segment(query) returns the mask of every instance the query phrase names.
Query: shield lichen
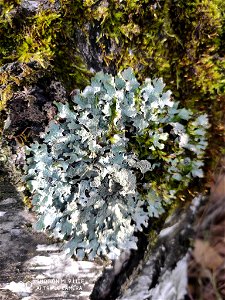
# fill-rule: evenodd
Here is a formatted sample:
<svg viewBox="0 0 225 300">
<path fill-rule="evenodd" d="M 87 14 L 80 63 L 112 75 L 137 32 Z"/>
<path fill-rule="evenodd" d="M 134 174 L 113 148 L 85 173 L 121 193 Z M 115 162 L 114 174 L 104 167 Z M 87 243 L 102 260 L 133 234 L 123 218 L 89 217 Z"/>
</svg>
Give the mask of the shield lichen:
<svg viewBox="0 0 225 300">
<path fill-rule="evenodd" d="M 39 217 L 36 228 L 49 230 L 53 235 L 68 241 L 66 246 L 70 255 L 74 254 L 81 260 L 86 254 L 90 260 L 97 255 L 107 255 L 112 258 L 118 256 L 122 249 L 136 249 L 137 239 L 134 234 L 136 230 L 142 230 L 142 226 L 147 226 L 150 217 L 158 218 L 173 201 L 184 191 L 194 179 L 204 177 L 202 171 L 204 152 L 207 146 L 206 133 L 208 126 L 208 119 L 206 115 L 200 115 L 184 108 L 180 108 L 178 102 L 172 101 L 170 91 L 164 92 L 164 84 L 162 79 L 146 79 L 141 86 L 130 67 L 120 73 L 116 77 L 102 72 L 97 73 L 91 80 L 91 85 L 75 95 L 71 108 L 68 104 L 56 103 L 58 113 L 41 136 L 41 139 L 27 148 L 27 163 L 25 180 L 32 194 L 32 203 Z"/>
</svg>

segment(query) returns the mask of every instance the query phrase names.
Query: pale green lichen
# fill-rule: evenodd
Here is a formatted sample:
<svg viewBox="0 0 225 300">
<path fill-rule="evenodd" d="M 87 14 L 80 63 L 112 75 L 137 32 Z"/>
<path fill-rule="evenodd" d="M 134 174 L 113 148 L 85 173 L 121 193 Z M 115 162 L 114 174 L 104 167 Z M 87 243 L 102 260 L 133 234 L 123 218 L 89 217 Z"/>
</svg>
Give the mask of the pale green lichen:
<svg viewBox="0 0 225 300">
<path fill-rule="evenodd" d="M 91 85 L 86 87 L 82 92 L 77 93 L 73 100 L 73 105 L 57 103 L 58 113 L 55 119 L 49 125 L 41 136 L 41 140 L 31 145 L 27 150 L 27 164 L 25 180 L 32 194 L 33 206 L 39 217 L 37 228 L 49 230 L 54 236 L 68 241 L 66 246 L 70 255 L 74 254 L 81 260 L 86 254 L 90 260 L 97 255 L 106 255 L 112 258 L 118 256 L 122 249 L 135 249 L 137 240 L 134 233 L 138 230 L 142 230 L 142 226 L 147 226 L 150 217 L 159 217 L 164 211 L 164 206 L 176 199 L 177 193 L 183 191 L 195 177 L 202 178 L 204 174 L 202 170 L 204 151 L 207 145 L 206 136 L 206 128 L 208 128 L 208 119 L 206 115 L 197 115 L 185 108 L 179 108 L 179 103 L 171 100 L 171 91 L 163 92 L 165 86 L 162 79 L 151 80 L 147 78 L 142 85 L 137 81 L 131 68 L 119 73 L 116 77 L 100 72 L 91 80 Z"/>
</svg>

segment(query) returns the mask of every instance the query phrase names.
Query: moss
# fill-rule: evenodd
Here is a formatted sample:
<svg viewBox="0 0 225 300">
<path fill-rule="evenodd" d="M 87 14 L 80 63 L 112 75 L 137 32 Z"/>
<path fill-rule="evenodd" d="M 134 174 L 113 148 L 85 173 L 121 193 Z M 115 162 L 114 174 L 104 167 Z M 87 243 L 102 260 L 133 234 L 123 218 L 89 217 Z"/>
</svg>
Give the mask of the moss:
<svg viewBox="0 0 225 300">
<path fill-rule="evenodd" d="M 17 35 L 21 28 L 21 23 L 19 24 L 17 17 L 17 10 L 21 1 L 7 1 L 1 0 L 0 3 L 0 37 L 1 35 L 0 44 L 0 63 L 1 65 L 6 62 L 7 62 L 9 54 L 10 55 L 15 50 L 17 42 Z"/>
<path fill-rule="evenodd" d="M 62 1 L 63 5 L 60 10 L 56 11 L 50 6 L 54 4 L 54 1 L 49 1 L 50 8 L 39 9 L 35 14 L 21 9 L 19 5 L 20 1 L 0 1 L 1 17 L 0 30 L 2 37 L 0 47 L 1 52 L 0 59 L 0 65 L 17 61 L 24 63 L 36 61 L 44 68 L 51 68 L 53 76 L 54 74 L 65 83 L 69 90 L 71 90 L 76 87 L 85 87 L 91 74 L 88 71 L 76 46 L 75 35 L 75 25 L 71 14 L 68 14 L 66 1 Z M 78 6 L 78 1 L 75 6 Z"/>
<path fill-rule="evenodd" d="M 43 67 L 47 67 L 46 63 L 53 59 L 56 43 L 55 45 L 55 41 L 56 35 L 60 28 L 60 22 L 61 24 L 60 15 L 49 10 L 43 10 L 45 11 L 40 11 L 34 16 L 27 18 L 29 25 L 23 28 L 23 39 L 21 36 L 21 42 L 16 50 L 16 57 L 19 62 L 25 62 L 36 61 L 40 63 Z"/>
</svg>

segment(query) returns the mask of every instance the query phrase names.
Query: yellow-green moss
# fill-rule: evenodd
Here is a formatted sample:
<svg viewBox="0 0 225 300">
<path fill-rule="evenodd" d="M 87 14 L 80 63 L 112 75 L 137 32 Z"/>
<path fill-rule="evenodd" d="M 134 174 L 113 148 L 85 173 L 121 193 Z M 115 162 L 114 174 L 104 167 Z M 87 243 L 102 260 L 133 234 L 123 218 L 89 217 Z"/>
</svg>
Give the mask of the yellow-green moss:
<svg viewBox="0 0 225 300">
<path fill-rule="evenodd" d="M 58 12 L 53 8 L 45 9 L 47 8 L 40 9 L 35 13 L 25 11 L 19 8 L 20 0 L 8 1 L 0 0 L 0 33 L 1 37 L 0 44 L 0 67 L 7 63 L 12 63 L 14 62 L 27 63 L 35 61 L 43 68 L 43 76 L 47 76 L 53 78 L 57 78 L 63 82 L 69 93 L 75 88 L 83 88 L 88 84 L 91 73 L 88 71 L 76 46 L 76 42 L 74 37 L 75 27 L 74 21 L 71 14 L 68 14 L 69 9 L 66 5 L 65 0 L 62 7 Z M 0 112 L 6 108 L 7 102 L 15 91 L 25 82 L 22 78 L 18 78 L 8 71 L 1 70 L 0 79 L 1 90 L 0 93 Z M 30 82 L 30 74 L 27 74 L 25 80 Z M 35 72 L 33 69 L 32 76 L 35 77 Z M 49 1 L 52 6 L 55 1 Z M 1 129 L 2 127 L 2 119 L 5 117 L 1 117 Z M 80 4 L 76 1 L 76 7 Z M 26 70 L 30 68 L 25 67 Z"/>
<path fill-rule="evenodd" d="M 0 65 L 14 61 L 25 62 L 37 61 L 44 68 L 51 67 L 53 71 L 67 86 L 71 90 L 77 86 L 84 87 L 88 82 L 90 75 L 77 49 L 74 36 L 75 26 L 74 21 L 67 11 L 66 1 L 61 2 L 65 2 L 60 10 L 56 12 L 54 9 L 39 9 L 35 14 L 25 12 L 22 10 L 17 10 L 19 6 L 20 1 L 0 1 L 1 14 L 0 31 L 2 37 L 0 47 L 1 52 L 0 57 Z M 51 5 L 55 2 L 49 0 Z M 76 7 L 80 4 L 76 1 Z"/>
</svg>

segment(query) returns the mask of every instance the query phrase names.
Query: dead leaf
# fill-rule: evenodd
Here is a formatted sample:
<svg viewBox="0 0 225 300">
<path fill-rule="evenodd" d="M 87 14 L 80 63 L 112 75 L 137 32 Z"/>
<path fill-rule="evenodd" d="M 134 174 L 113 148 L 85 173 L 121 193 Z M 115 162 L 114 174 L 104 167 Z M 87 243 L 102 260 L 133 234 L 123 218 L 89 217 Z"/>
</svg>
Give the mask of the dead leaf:
<svg viewBox="0 0 225 300">
<path fill-rule="evenodd" d="M 197 239 L 194 244 L 194 246 L 193 255 L 197 263 L 198 263 L 203 267 L 201 268 L 206 268 L 214 271 L 224 263 L 224 259 L 220 256 L 214 248 L 210 246 L 209 242 L 198 239 Z"/>
</svg>

